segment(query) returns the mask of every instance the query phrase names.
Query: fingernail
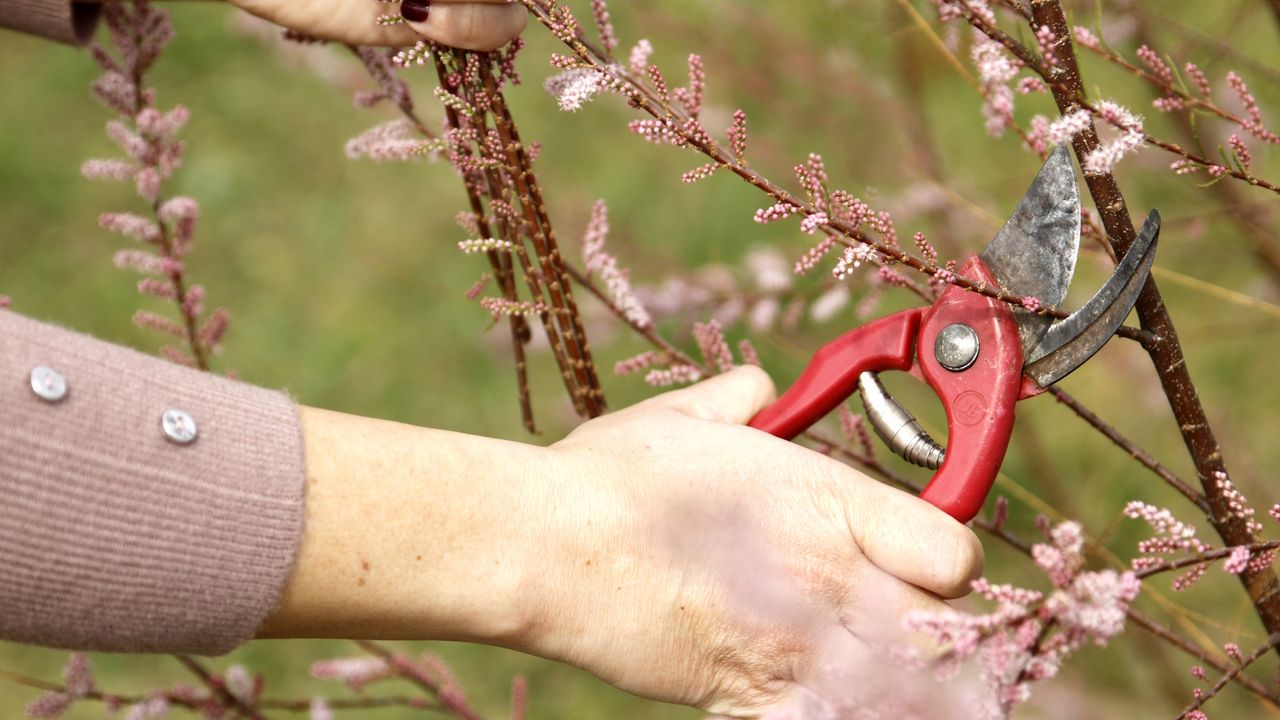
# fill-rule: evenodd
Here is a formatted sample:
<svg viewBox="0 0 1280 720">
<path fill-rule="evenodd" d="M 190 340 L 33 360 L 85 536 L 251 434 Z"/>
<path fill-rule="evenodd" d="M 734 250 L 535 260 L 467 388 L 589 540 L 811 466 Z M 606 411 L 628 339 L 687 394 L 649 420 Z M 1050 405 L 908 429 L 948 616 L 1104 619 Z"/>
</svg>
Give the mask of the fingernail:
<svg viewBox="0 0 1280 720">
<path fill-rule="evenodd" d="M 400 4 L 400 11 L 403 18 L 411 22 L 422 22 L 428 19 L 430 4 L 430 0 L 402 0 Z"/>
</svg>

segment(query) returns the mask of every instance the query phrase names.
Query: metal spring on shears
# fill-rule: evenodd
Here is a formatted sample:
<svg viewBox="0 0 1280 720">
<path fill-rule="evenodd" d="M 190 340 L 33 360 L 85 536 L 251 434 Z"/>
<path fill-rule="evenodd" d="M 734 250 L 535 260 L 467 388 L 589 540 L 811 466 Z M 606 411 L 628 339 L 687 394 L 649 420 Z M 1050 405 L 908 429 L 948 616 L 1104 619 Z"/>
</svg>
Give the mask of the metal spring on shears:
<svg viewBox="0 0 1280 720">
<path fill-rule="evenodd" d="M 892 450 L 910 463 L 930 469 L 937 469 L 943 462 L 946 450 L 932 439 L 910 412 L 891 396 L 873 372 L 864 372 L 859 377 L 859 390 L 868 420 L 875 432 Z"/>
</svg>

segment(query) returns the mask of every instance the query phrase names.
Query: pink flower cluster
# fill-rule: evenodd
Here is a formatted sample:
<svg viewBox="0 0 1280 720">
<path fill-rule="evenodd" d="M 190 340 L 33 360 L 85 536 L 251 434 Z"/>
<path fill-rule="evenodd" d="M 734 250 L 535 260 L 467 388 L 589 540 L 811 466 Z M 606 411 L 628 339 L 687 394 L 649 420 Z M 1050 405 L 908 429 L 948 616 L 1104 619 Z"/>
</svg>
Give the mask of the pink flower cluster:
<svg viewBox="0 0 1280 720">
<path fill-rule="evenodd" d="M 174 362 L 208 369 L 208 356 L 217 351 L 229 322 L 229 312 L 220 308 L 203 320 L 205 289 L 188 281 L 184 259 L 192 248 L 200 209 L 196 201 L 188 197 L 162 198 L 162 186 L 182 164 L 185 145 L 177 136 L 189 119 L 191 113 L 181 104 L 166 111 L 158 108 L 155 89 L 141 86 L 146 74 L 174 35 L 167 13 L 152 9 L 146 2 L 129 5 L 111 4 L 103 9 L 103 18 L 110 30 L 115 54 L 95 45 L 91 54 L 104 73 L 93 84 L 94 95 L 119 117 L 106 123 L 106 133 L 125 157 L 86 160 L 81 167 L 82 175 L 91 180 L 132 181 L 139 198 L 151 209 L 151 218 L 127 212 L 102 213 L 99 226 L 142 243 L 147 249 L 120 250 L 114 257 L 116 266 L 143 274 L 137 286 L 140 293 L 174 303 L 181 317 L 176 321 L 147 310 L 135 312 L 134 323 L 141 327 L 158 330 L 180 340 L 182 347 L 164 346 L 160 353 Z"/>
<path fill-rule="evenodd" d="M 982 108 L 988 133 L 995 137 L 1001 136 L 1014 122 L 1014 93 L 1010 85 L 1022 68 L 1022 64 L 1008 54 L 1001 44 L 976 31 L 971 52 L 971 59 L 978 72 L 984 100 Z"/>
<path fill-rule="evenodd" d="M 599 275 L 615 305 L 621 309 L 627 321 L 640 328 L 652 327 L 652 317 L 631 288 L 629 271 L 620 268 L 615 257 L 604 249 L 609 231 L 607 206 L 603 200 L 597 200 L 593 207 L 591 217 L 583 237 L 582 251 L 586 273 Z"/>
<path fill-rule="evenodd" d="M 374 126 L 348 141 L 345 146 L 345 153 L 349 159 L 367 158 L 376 162 L 389 161 L 401 161 L 421 159 L 441 150 L 440 143 L 422 139 L 414 124 L 409 119 L 401 118 Z"/>
<path fill-rule="evenodd" d="M 1197 531 L 1195 527 L 1177 520 L 1169 510 L 1138 501 L 1131 501 L 1125 506 L 1124 513 L 1127 517 L 1144 520 L 1156 534 L 1151 538 L 1140 541 L 1138 545 L 1140 555 L 1131 562 L 1132 569 L 1140 571 L 1165 564 L 1170 556 L 1178 554 L 1199 554 L 1211 550 L 1210 546 L 1196 537 Z M 1207 564 L 1197 564 L 1174 580 L 1173 586 L 1175 590 L 1184 590 L 1202 578 L 1207 570 Z"/>
<path fill-rule="evenodd" d="M 982 717 L 1007 718 L 1015 706 L 1027 700 L 1033 683 L 1055 676 L 1064 658 L 1086 644 L 1104 645 L 1123 630 L 1129 607 L 1140 592 L 1140 583 L 1132 572 L 1099 571 L 1081 572 L 1084 562 L 1084 538 L 1079 524 L 1067 521 L 1051 529 L 1044 525 L 1049 543 L 1034 545 L 1032 555 L 1056 588 L 1048 597 L 1038 591 L 1007 585 L 993 585 L 984 579 L 973 582 L 974 592 L 998 605 L 995 611 L 981 616 L 954 611 L 913 613 L 907 620 L 907 628 L 927 634 L 947 649 L 933 667 L 941 674 L 954 674 L 967 659 L 977 660 L 988 689 Z"/>
<path fill-rule="evenodd" d="M 1103 144 L 1092 152 L 1085 158 L 1084 169 L 1086 173 L 1095 174 L 1110 173 L 1121 158 L 1139 149 L 1145 141 L 1145 134 L 1142 119 L 1118 104 L 1111 101 L 1102 101 L 1097 104 L 1097 110 L 1100 117 L 1119 130 L 1119 135 L 1110 141 Z"/>
</svg>

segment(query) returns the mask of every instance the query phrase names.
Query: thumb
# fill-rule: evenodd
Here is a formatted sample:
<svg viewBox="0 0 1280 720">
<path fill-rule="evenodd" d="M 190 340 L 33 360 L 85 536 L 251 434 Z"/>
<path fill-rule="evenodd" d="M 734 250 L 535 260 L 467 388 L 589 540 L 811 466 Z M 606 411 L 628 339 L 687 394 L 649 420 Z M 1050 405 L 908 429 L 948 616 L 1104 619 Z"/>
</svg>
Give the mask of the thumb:
<svg viewBox="0 0 1280 720">
<path fill-rule="evenodd" d="M 768 374 L 758 367 L 747 364 L 713 377 L 690 387 L 666 393 L 655 398 L 649 402 L 673 409 L 699 419 L 735 424 L 746 424 L 762 409 L 776 399 L 776 389 Z"/>
</svg>

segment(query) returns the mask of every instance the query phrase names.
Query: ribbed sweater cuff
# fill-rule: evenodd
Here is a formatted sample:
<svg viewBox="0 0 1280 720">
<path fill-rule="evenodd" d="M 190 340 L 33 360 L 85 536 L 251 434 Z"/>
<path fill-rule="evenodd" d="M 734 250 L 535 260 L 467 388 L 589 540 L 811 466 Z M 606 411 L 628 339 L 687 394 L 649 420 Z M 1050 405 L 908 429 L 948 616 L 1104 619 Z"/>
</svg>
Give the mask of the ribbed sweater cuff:
<svg viewBox="0 0 1280 720">
<path fill-rule="evenodd" d="M 30 33 L 68 44 L 83 45 L 93 34 L 101 8 L 100 3 L 76 3 L 69 0 L 0 0 L 0 27 Z"/>
<path fill-rule="evenodd" d="M 301 427 L 296 408 L 286 395 L 198 371 L 0 310 L 0 577 L 0 637 L 33 644 L 104 651 L 220 654 L 251 638 L 275 604 L 291 569 L 302 533 L 304 473 Z M 30 373 L 37 365 L 55 369 L 66 381 L 67 393 L 59 402 L 49 402 L 32 391 Z M 161 416 L 169 409 L 185 411 L 194 421 L 199 433 L 191 444 L 176 444 L 162 431 Z"/>
</svg>

